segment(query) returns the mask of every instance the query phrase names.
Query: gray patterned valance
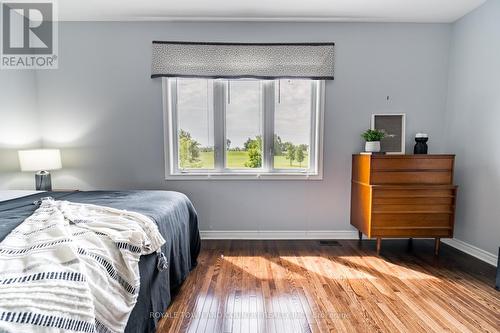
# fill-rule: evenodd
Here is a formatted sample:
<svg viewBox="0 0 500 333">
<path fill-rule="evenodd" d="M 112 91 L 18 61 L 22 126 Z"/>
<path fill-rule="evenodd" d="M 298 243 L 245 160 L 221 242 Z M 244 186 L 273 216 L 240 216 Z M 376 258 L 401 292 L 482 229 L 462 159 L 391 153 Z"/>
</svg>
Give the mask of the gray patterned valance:
<svg viewBox="0 0 500 333">
<path fill-rule="evenodd" d="M 256 78 L 265 79 L 288 78 L 303 78 L 329 80 L 333 79 L 334 43 L 220 43 L 174 42 L 154 41 L 152 48 L 152 78 L 159 77 L 197 77 L 220 78 Z"/>
</svg>

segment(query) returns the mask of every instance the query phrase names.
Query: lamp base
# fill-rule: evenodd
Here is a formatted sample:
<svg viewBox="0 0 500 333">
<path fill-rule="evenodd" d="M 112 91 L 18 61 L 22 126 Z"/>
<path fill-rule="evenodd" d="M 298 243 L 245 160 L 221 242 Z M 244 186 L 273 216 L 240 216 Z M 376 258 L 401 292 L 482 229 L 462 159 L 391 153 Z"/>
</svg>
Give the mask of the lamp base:
<svg viewBox="0 0 500 333">
<path fill-rule="evenodd" d="M 47 171 L 40 171 L 35 173 L 35 180 L 36 190 L 45 191 L 52 191 L 51 176 L 51 174 Z"/>
</svg>

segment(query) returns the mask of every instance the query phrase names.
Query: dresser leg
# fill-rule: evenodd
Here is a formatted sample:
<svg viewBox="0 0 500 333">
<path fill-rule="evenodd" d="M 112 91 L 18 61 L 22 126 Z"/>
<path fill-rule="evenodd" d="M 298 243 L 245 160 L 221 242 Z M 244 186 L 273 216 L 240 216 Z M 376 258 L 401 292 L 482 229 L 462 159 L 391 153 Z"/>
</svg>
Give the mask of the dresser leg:
<svg viewBox="0 0 500 333">
<path fill-rule="evenodd" d="M 363 235 L 361 231 L 358 231 L 358 237 L 360 242 L 362 239 L 362 235 Z"/>
<path fill-rule="evenodd" d="M 376 250 L 378 256 L 380 254 L 381 244 L 381 239 L 379 236 L 376 240 Z"/>
<path fill-rule="evenodd" d="M 409 238 L 408 241 L 407 250 L 410 251 L 413 249 L 413 238 Z"/>
<path fill-rule="evenodd" d="M 440 238 L 435 238 L 434 254 L 437 256 L 439 255 L 440 243 Z"/>
</svg>

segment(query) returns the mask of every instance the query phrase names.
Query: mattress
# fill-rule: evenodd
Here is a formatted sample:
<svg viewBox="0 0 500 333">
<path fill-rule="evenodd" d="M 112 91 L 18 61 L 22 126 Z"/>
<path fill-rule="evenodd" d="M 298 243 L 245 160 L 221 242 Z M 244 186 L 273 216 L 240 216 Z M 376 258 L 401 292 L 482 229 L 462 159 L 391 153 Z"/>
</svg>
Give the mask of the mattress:
<svg viewBox="0 0 500 333">
<path fill-rule="evenodd" d="M 9 200 L 21 197 L 26 196 L 37 193 L 42 193 L 42 191 L 19 190 L 1 190 L 0 193 L 0 202 Z"/>
<path fill-rule="evenodd" d="M 196 265 L 201 243 L 196 212 L 190 200 L 184 195 L 178 192 L 162 191 L 120 191 L 58 192 L 16 193 L 11 192 L 8 196 L 4 192 L 0 192 L 5 200 L 0 200 L 0 242 L 16 227 L 32 214 L 37 207 L 32 203 L 42 197 L 50 196 L 55 199 L 64 200 L 80 203 L 87 203 L 138 212 L 151 218 L 158 226 L 160 232 L 166 241 L 161 250 L 168 259 L 168 269 L 160 272 L 156 268 L 157 258 L 156 254 L 142 256 L 139 264 L 141 285 L 137 302 L 132 312 L 125 333 L 155 332 L 159 317 L 157 313 L 164 313 L 171 301 L 173 296 L 190 272 Z"/>
</svg>

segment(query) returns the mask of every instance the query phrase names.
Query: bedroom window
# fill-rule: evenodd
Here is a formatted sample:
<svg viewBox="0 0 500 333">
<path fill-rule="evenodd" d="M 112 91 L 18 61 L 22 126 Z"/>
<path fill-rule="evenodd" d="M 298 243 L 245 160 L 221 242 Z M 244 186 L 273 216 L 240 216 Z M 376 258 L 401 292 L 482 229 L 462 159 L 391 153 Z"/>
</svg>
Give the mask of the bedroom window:
<svg viewBox="0 0 500 333">
<path fill-rule="evenodd" d="M 324 81 L 316 80 L 289 79 L 273 80 L 238 79 L 164 78 L 163 82 L 164 92 L 165 120 L 166 179 L 226 179 L 321 179 L 322 139 L 322 126 L 324 95 Z"/>
</svg>

